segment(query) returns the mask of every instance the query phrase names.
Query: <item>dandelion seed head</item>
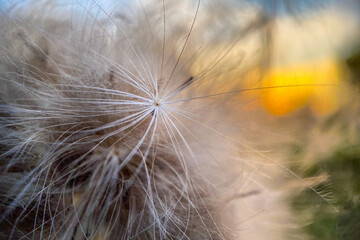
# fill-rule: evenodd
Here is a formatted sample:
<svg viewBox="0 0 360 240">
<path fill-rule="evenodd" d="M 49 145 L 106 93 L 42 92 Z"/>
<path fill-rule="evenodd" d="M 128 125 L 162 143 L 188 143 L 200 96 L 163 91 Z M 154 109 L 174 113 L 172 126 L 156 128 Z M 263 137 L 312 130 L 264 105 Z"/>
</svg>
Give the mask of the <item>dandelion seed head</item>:
<svg viewBox="0 0 360 240">
<path fill-rule="evenodd" d="M 268 181 L 276 176 L 262 163 L 277 162 L 267 158 L 242 140 L 242 126 L 229 126 L 228 122 L 239 122 L 233 115 L 236 103 L 232 97 L 247 90 L 239 89 L 238 76 L 245 76 L 247 70 L 254 68 L 262 69 L 266 60 L 260 53 L 269 46 L 263 38 L 268 20 L 255 10 L 250 19 L 242 19 L 245 8 L 235 11 L 243 5 L 234 1 L 192 0 L 136 1 L 113 11 L 106 11 L 96 0 L 78 1 L 74 9 L 59 10 L 55 1 L 38 1 L 26 11 L 26 15 L 12 13 L 0 15 L 0 64 L 0 168 L 4 174 L 0 176 L 0 183 L 9 186 L 0 193 L 0 238 L 6 235 L 11 239 L 193 239 L 265 239 L 249 237 L 236 237 L 243 223 L 255 216 L 263 226 L 261 215 L 278 214 L 276 210 L 267 212 L 262 208 L 272 209 L 268 202 L 283 202 Z M 250 48 L 244 47 L 244 40 L 253 40 Z M 39 14 L 39 9 L 46 9 L 46 15 Z M 20 29 L 23 34 L 10 34 Z M 286 167 L 279 162 L 276 169 Z M 270 225 L 265 232 L 270 232 L 274 227 Z M 256 202 L 244 199 L 256 197 Z M 241 155 L 249 151 L 253 156 Z M 245 51 L 238 55 L 240 47 Z M 258 169 L 266 169 L 265 174 Z M 280 218 L 283 222 L 289 218 Z"/>
</svg>

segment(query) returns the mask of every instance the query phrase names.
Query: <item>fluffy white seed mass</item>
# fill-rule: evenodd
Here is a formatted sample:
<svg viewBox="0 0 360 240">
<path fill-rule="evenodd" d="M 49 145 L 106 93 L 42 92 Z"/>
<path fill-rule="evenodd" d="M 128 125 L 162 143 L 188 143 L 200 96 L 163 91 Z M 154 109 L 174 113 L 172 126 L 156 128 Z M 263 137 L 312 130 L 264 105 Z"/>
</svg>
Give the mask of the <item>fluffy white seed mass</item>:
<svg viewBox="0 0 360 240">
<path fill-rule="evenodd" d="M 138 1 L 119 1 L 107 8 L 93 0 L 65 2 L 51 1 L 10 2 L 0 15 L 0 239 L 142 239 L 286 239 L 289 229 L 296 228 L 284 199 L 290 191 L 282 181 L 285 172 L 291 173 L 279 159 L 255 148 L 262 137 L 247 139 L 245 133 L 252 130 L 243 118 L 240 95 L 249 90 L 241 86 L 242 76 L 253 69 L 265 70 L 270 57 L 269 16 L 257 5 L 241 1 L 190 0 Z"/>
</svg>

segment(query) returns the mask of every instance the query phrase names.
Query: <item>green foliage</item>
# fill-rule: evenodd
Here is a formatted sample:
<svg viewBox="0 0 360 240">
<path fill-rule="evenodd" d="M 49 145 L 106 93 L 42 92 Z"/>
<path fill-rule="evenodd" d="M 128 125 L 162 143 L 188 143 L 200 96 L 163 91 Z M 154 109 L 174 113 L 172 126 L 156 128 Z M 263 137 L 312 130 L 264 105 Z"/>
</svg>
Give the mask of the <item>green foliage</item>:
<svg viewBox="0 0 360 240">
<path fill-rule="evenodd" d="M 330 192 L 333 199 L 333 204 L 340 212 L 334 211 L 331 206 L 320 198 L 310 190 L 306 190 L 293 200 L 293 206 L 299 217 L 299 221 L 305 225 L 305 229 L 310 236 L 310 239 L 339 240 L 360 240 L 360 141 L 359 144 L 355 144 L 351 146 L 340 147 L 327 157 L 303 173 L 303 177 L 310 177 L 320 173 L 326 173 L 329 177 L 329 181 L 315 188 L 325 193 Z"/>
</svg>

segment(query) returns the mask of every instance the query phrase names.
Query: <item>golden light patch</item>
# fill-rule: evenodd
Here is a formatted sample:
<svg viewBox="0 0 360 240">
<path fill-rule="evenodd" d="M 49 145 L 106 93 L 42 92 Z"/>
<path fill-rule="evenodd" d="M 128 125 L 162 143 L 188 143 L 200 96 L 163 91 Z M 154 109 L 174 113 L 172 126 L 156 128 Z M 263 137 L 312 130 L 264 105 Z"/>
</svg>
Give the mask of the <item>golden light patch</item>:
<svg viewBox="0 0 360 240">
<path fill-rule="evenodd" d="M 270 69 L 264 76 L 262 83 L 263 88 L 269 88 L 262 91 L 262 103 L 269 113 L 276 115 L 284 115 L 308 105 L 315 114 L 321 116 L 330 114 L 337 110 L 342 100 L 340 95 L 343 88 L 341 79 L 344 75 L 344 69 L 341 64 L 331 58 L 318 61 L 313 61 L 301 64 Z"/>
<path fill-rule="evenodd" d="M 339 109 L 340 105 L 346 101 L 345 86 L 344 82 L 342 78 L 346 78 L 346 70 L 344 66 L 334 58 L 330 57 L 319 60 L 314 60 L 302 63 L 271 68 L 264 73 L 258 68 L 254 68 L 245 72 L 240 69 L 235 71 L 225 71 L 220 74 L 223 78 L 219 78 L 221 81 L 214 82 L 210 81 L 204 81 L 201 87 L 205 90 L 216 85 L 217 92 L 224 92 L 244 89 L 244 93 L 238 94 L 238 100 L 242 103 L 243 109 L 250 110 L 256 109 L 263 106 L 270 114 L 278 116 L 286 115 L 304 107 L 307 105 L 316 116 L 327 116 Z M 234 70 L 236 65 L 240 63 L 243 53 L 239 47 L 234 47 L 234 51 L 228 56 L 221 61 L 222 66 L 226 66 Z M 204 60 L 193 65 L 191 71 L 193 75 L 199 74 L 208 66 L 217 59 L 217 55 L 208 53 L 209 56 Z M 220 68 L 225 69 L 225 67 Z"/>
</svg>

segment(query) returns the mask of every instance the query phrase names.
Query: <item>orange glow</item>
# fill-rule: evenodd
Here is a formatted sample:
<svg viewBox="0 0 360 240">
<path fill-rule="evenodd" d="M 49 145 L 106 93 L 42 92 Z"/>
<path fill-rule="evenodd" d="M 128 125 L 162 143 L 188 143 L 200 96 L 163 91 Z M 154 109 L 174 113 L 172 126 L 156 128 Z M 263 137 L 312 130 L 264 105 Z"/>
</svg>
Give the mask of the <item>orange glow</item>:
<svg viewBox="0 0 360 240">
<path fill-rule="evenodd" d="M 262 82 L 262 87 L 271 87 L 269 89 L 262 91 L 262 98 L 263 104 L 269 113 L 276 115 L 284 115 L 308 105 L 313 112 L 317 115 L 324 116 L 332 113 L 338 109 L 341 101 L 340 94 L 342 90 L 340 78 L 343 77 L 344 68 L 335 60 L 330 58 L 318 61 L 314 61 L 306 63 L 290 66 L 270 69 L 265 75 Z"/>
</svg>

